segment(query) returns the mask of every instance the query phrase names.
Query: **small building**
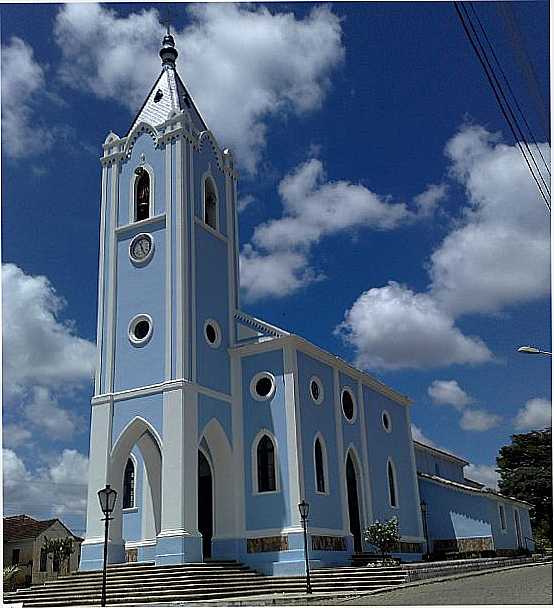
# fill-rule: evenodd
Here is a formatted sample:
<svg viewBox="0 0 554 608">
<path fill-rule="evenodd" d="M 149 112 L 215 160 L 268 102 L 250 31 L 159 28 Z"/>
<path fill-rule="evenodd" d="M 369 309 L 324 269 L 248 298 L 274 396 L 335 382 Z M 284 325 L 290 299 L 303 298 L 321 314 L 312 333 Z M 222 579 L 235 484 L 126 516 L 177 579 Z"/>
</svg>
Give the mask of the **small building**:
<svg viewBox="0 0 554 608">
<path fill-rule="evenodd" d="M 530 503 L 503 495 L 465 477 L 463 469 L 469 462 L 455 455 L 414 440 L 415 457 L 425 534 L 428 541 L 428 552 L 435 554 L 486 554 L 493 551 L 496 555 L 511 555 L 524 549 L 533 550 L 534 546 L 529 516 Z"/>
<path fill-rule="evenodd" d="M 67 567 L 51 556 L 47 556 L 44 546 L 44 538 L 73 538 L 74 551 L 69 561 L 69 572 L 75 571 L 78 567 L 80 558 L 80 547 L 83 539 L 75 535 L 58 519 L 38 520 L 24 514 L 3 518 L 3 566 L 18 565 L 21 569 L 15 580 L 16 586 L 21 587 L 39 583 L 51 578 L 55 578 L 62 573 L 67 573 Z"/>
</svg>

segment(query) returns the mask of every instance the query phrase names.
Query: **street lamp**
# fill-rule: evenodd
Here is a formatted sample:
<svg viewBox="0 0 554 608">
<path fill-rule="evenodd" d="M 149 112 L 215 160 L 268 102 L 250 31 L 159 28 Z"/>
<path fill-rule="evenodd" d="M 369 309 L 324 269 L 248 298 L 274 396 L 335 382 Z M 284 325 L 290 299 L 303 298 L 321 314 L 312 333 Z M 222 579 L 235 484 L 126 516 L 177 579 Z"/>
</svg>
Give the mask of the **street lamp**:
<svg viewBox="0 0 554 608">
<path fill-rule="evenodd" d="M 304 543 L 304 550 L 306 573 L 306 591 L 308 595 L 312 593 L 310 577 L 309 560 L 308 552 L 307 531 L 307 521 L 309 513 L 309 503 L 303 500 L 298 506 L 302 522 L 303 529 Z"/>
<path fill-rule="evenodd" d="M 106 487 L 98 491 L 98 496 L 102 512 L 105 516 L 105 534 L 104 539 L 103 562 L 102 591 L 101 606 L 106 606 L 106 589 L 107 569 L 108 547 L 108 539 L 109 521 L 113 519 L 110 515 L 114 509 L 117 496 L 117 492 L 107 483 Z"/>
<path fill-rule="evenodd" d="M 552 353 L 535 347 L 529 346 L 522 346 L 517 349 L 517 351 L 521 353 L 532 354 L 541 354 L 549 356 L 552 356 Z"/>
</svg>

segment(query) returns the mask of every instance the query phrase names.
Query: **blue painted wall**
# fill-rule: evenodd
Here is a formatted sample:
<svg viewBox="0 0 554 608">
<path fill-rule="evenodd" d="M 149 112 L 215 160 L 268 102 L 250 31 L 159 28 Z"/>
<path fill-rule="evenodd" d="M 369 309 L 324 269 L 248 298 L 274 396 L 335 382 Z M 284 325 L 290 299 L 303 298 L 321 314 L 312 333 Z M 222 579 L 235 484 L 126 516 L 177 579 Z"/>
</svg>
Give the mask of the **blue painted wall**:
<svg viewBox="0 0 554 608">
<path fill-rule="evenodd" d="M 337 406 L 334 396 L 333 368 L 297 350 L 299 409 L 303 460 L 305 497 L 310 504 L 310 525 L 343 531 L 342 506 L 340 496 L 344 489 L 340 487 L 339 474 L 340 458 L 337 450 L 336 429 Z M 315 483 L 314 448 L 315 437 L 318 432 L 322 435 L 326 445 L 328 467 L 327 492 L 326 496 L 317 492 Z M 317 376 L 322 384 L 324 396 L 321 404 L 316 404 L 310 396 L 310 380 L 312 376 Z"/>
<path fill-rule="evenodd" d="M 245 475 L 245 513 L 247 530 L 256 530 L 289 526 L 291 520 L 289 506 L 289 480 L 287 448 L 285 398 L 283 374 L 283 353 L 281 349 L 242 357 L 243 428 Z M 272 432 L 276 439 L 278 452 L 278 472 L 281 490 L 276 493 L 264 493 L 253 496 L 252 461 L 251 451 L 254 439 L 262 427 Z M 269 371 L 276 379 L 276 390 L 272 400 L 257 401 L 250 394 L 250 381 L 260 371 Z"/>
<path fill-rule="evenodd" d="M 226 200 L 225 177 L 218 167 L 217 162 L 217 158 L 208 139 L 204 139 L 199 151 L 194 154 L 195 204 L 195 216 L 203 221 L 203 202 L 202 198 L 203 188 L 203 178 L 205 174 L 211 166 L 210 174 L 214 180 L 217 189 L 218 197 L 218 222 L 219 230 L 223 235 L 227 236 L 227 221 Z"/>
<path fill-rule="evenodd" d="M 363 392 L 365 407 L 365 416 L 369 454 L 374 518 L 379 520 L 388 519 L 396 515 L 399 520 L 399 527 L 402 535 L 411 536 L 420 536 L 419 503 L 414 482 L 410 449 L 411 443 L 411 434 L 406 413 L 406 406 L 397 403 L 364 385 Z M 389 502 L 387 466 L 389 456 L 394 464 L 397 478 L 398 508 L 391 508 Z M 386 432 L 382 423 L 382 415 L 385 409 L 389 416 L 391 425 L 391 433 Z"/>
<path fill-rule="evenodd" d="M 453 462 L 447 458 L 443 458 L 438 454 L 431 453 L 414 445 L 416 461 L 416 467 L 418 471 L 432 475 L 437 475 L 441 477 L 462 483 L 464 482 L 463 465 Z"/>
<path fill-rule="evenodd" d="M 230 445 L 233 446 L 231 424 L 231 403 L 212 398 L 203 394 L 198 394 L 198 438 L 200 438 L 207 424 L 214 418 L 218 421 L 225 432 Z"/>
<path fill-rule="evenodd" d="M 163 440 L 163 394 L 159 393 L 151 395 L 136 397 L 122 401 L 118 401 L 113 404 L 112 445 L 114 445 L 123 430 L 135 416 L 139 416 L 149 422 Z"/>
</svg>

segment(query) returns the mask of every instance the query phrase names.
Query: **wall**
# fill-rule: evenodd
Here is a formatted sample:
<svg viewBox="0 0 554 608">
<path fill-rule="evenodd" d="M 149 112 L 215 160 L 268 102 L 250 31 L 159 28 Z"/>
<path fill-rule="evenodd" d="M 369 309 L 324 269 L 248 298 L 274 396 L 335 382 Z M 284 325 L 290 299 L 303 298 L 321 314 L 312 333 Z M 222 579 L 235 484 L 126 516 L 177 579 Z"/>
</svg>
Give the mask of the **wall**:
<svg viewBox="0 0 554 608">
<path fill-rule="evenodd" d="M 432 475 L 436 475 L 448 479 L 462 483 L 464 482 L 463 465 L 457 464 L 451 460 L 445 457 L 441 457 L 440 455 L 421 448 L 416 445 L 414 446 L 416 461 L 416 467 L 418 471 Z"/>
</svg>

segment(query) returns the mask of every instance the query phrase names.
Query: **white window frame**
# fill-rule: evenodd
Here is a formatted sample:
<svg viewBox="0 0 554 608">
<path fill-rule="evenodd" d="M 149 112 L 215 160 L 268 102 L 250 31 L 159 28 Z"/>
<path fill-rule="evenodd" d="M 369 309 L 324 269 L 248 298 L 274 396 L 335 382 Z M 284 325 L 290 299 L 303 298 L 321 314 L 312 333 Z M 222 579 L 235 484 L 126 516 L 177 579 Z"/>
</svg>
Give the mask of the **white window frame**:
<svg viewBox="0 0 554 608">
<path fill-rule="evenodd" d="M 309 395 L 312 401 L 317 405 L 321 405 L 324 399 L 324 391 L 323 384 L 319 377 L 314 375 L 309 379 L 308 388 Z M 317 400 L 313 397 L 311 389 L 312 382 L 314 382 L 318 385 L 319 391 L 319 396 Z"/>
<path fill-rule="evenodd" d="M 141 314 L 135 315 L 130 321 L 128 327 L 128 338 L 132 345 L 136 347 L 142 347 L 146 345 L 150 340 L 152 336 L 153 332 L 153 321 L 151 316 L 142 312 Z M 147 321 L 149 324 L 149 330 L 147 335 L 142 339 L 137 339 L 134 334 L 134 330 L 136 326 L 140 321 Z"/>
<path fill-rule="evenodd" d="M 389 506 L 394 509 L 400 509 L 400 499 L 398 489 L 397 474 L 395 465 L 393 460 L 389 457 L 387 460 L 386 471 L 386 475 L 387 491 Z M 390 490 L 389 473 L 389 464 L 392 471 L 393 484 L 396 501 L 396 505 L 392 505 L 392 498 Z"/>
<path fill-rule="evenodd" d="M 278 443 L 274 434 L 265 427 L 258 432 L 253 441 L 251 449 L 251 461 L 252 483 L 252 495 L 263 496 L 277 494 L 281 492 L 279 458 L 279 452 Z M 273 443 L 274 451 L 275 481 L 275 490 L 265 491 L 260 491 L 258 483 L 258 469 L 257 452 L 258 444 L 266 434 Z"/>
<path fill-rule="evenodd" d="M 218 322 L 213 319 L 209 318 L 204 322 L 203 331 L 206 342 L 211 348 L 216 349 L 221 345 L 222 339 L 222 335 L 221 328 Z M 215 330 L 216 334 L 216 339 L 214 343 L 211 343 L 208 339 L 206 332 L 208 325 L 212 325 Z"/>
<path fill-rule="evenodd" d="M 250 392 L 252 397 L 257 401 L 267 401 L 271 400 L 274 396 L 276 392 L 276 381 L 274 375 L 267 371 L 263 371 L 256 374 L 252 379 L 250 383 Z M 259 380 L 264 377 L 269 377 L 272 383 L 272 388 L 268 395 L 264 396 L 259 395 L 256 391 L 256 385 Z"/>
<path fill-rule="evenodd" d="M 137 498 L 137 481 L 138 463 L 135 455 L 131 452 L 128 457 L 132 462 L 134 469 L 134 477 L 133 492 L 132 501 L 133 507 L 122 508 L 123 513 L 137 512 L 138 508 L 136 500 Z M 125 488 L 125 470 L 127 465 L 126 461 L 125 466 L 123 480 L 123 490 L 121 499 L 123 504 L 123 496 Z"/>
<path fill-rule="evenodd" d="M 358 408 L 357 401 L 355 397 L 353 389 L 350 386 L 346 385 L 342 387 L 340 394 L 340 401 L 339 405 L 343 416 L 346 421 L 350 424 L 355 424 L 357 420 L 358 412 Z M 348 419 L 344 411 L 343 404 L 343 396 L 346 391 L 350 394 L 353 404 L 353 414 L 351 419 Z"/>
<path fill-rule="evenodd" d="M 129 201 L 129 223 L 132 224 L 139 223 L 151 219 L 155 214 L 154 194 L 155 190 L 155 174 L 152 166 L 142 160 L 133 170 L 130 182 Z M 149 198 L 149 217 L 139 222 L 136 219 L 136 189 L 139 176 L 134 172 L 139 167 L 143 168 L 148 173 L 150 181 Z"/>
<path fill-rule="evenodd" d="M 318 432 L 314 437 L 312 449 L 314 476 L 314 488 L 316 494 L 326 496 L 330 495 L 329 486 L 328 460 L 326 443 L 321 432 Z M 317 480 L 317 466 L 315 454 L 315 447 L 318 440 L 320 441 L 322 456 L 323 473 L 325 492 L 318 491 Z"/>
<path fill-rule="evenodd" d="M 507 533 L 507 526 L 506 509 L 503 503 L 498 503 L 499 522 L 500 524 L 500 531 L 505 534 Z M 502 516 L 502 512 L 504 516 L 503 518 Z"/>
<path fill-rule="evenodd" d="M 202 176 L 202 224 L 209 229 L 214 231 L 218 233 L 220 232 L 219 225 L 219 194 L 216 181 L 211 172 L 209 171 Z M 206 221 L 206 184 L 209 179 L 212 183 L 215 195 L 215 227 L 210 226 Z"/>
<path fill-rule="evenodd" d="M 384 411 L 383 409 L 381 416 L 381 420 L 382 426 L 385 431 L 385 432 L 390 433 L 392 432 L 392 419 L 389 412 L 385 409 Z M 384 419 L 385 415 L 388 419 L 389 423 L 389 427 L 387 428 L 384 422 Z"/>
</svg>

